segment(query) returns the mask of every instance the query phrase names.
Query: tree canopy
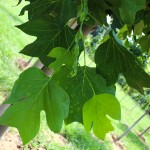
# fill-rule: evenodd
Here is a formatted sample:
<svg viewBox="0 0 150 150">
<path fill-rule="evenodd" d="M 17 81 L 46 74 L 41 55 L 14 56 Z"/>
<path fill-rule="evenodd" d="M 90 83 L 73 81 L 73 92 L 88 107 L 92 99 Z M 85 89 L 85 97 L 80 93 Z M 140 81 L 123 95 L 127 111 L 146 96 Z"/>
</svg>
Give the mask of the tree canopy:
<svg viewBox="0 0 150 150">
<path fill-rule="evenodd" d="M 33 57 L 38 57 L 45 66 L 54 70 L 50 77 L 46 76 L 41 70 L 33 67 L 28 69 L 21 74 L 15 83 L 12 90 L 11 95 L 6 103 L 11 105 L 0 118 L 0 124 L 15 127 L 18 129 L 24 144 L 27 143 L 35 137 L 39 130 L 40 122 L 40 113 L 43 109 L 46 114 L 47 123 L 50 129 L 55 132 L 60 132 L 63 121 L 67 124 L 77 121 L 83 124 L 87 132 L 93 131 L 95 135 L 101 139 L 105 139 L 105 134 L 114 129 L 111 123 L 110 117 L 117 120 L 121 120 L 121 110 L 120 105 L 115 96 L 115 85 L 120 74 L 124 76 L 129 86 L 144 94 L 144 88 L 150 88 L 150 76 L 145 72 L 144 67 L 139 58 L 130 51 L 129 43 L 131 36 L 134 40 L 134 45 L 142 50 L 142 54 L 149 56 L 150 52 L 150 0 L 61 0 L 25 0 L 29 2 L 21 10 L 20 15 L 28 14 L 28 21 L 23 24 L 15 26 L 28 35 L 35 36 L 36 40 L 22 49 L 20 53 Z M 109 32 L 106 33 L 100 41 L 100 44 L 95 51 L 94 58 L 95 67 L 91 67 L 87 65 L 86 56 L 84 32 L 88 28 L 93 31 L 98 26 L 109 27 Z M 81 66 L 79 57 L 83 52 L 84 58 L 84 66 Z M 108 24 L 108 15 L 112 20 L 111 24 Z M 70 24 L 75 22 L 76 24 L 75 30 Z M 24 0 L 19 0 L 19 4 Z"/>
</svg>

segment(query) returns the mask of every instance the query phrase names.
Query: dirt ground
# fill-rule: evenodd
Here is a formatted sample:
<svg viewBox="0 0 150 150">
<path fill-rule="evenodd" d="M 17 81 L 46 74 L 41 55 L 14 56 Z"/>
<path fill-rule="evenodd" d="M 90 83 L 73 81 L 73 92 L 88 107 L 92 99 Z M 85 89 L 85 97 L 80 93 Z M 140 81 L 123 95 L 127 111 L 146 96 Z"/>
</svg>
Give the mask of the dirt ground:
<svg viewBox="0 0 150 150">
<path fill-rule="evenodd" d="M 24 148 L 18 132 L 16 129 L 12 129 L 10 128 L 3 136 L 1 140 L 0 141 L 0 150 L 27 150 L 25 149 L 27 148 Z M 65 144 L 68 142 L 62 135 L 58 134 L 54 134 L 53 131 L 49 137 L 48 136 L 49 141 L 52 141 L 60 145 L 65 147 Z M 46 150 L 46 148 L 40 147 L 39 146 L 36 150 Z M 29 145 L 27 145 L 28 148 L 27 149 L 30 150 L 35 150 L 34 148 L 33 148 Z"/>
<path fill-rule="evenodd" d="M 21 147 L 22 143 L 20 139 L 19 134 L 17 134 L 17 132 L 13 134 L 8 130 L 4 135 L 1 140 L 0 143 L 0 150 L 17 150 L 21 148 L 20 145 Z"/>
</svg>

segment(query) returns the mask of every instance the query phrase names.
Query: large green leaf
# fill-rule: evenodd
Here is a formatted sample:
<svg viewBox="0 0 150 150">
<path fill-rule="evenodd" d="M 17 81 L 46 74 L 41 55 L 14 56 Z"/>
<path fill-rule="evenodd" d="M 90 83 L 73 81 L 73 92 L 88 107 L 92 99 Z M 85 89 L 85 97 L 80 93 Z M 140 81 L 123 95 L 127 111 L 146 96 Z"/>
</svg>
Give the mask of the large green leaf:
<svg viewBox="0 0 150 150">
<path fill-rule="evenodd" d="M 32 43 L 26 46 L 21 52 L 22 53 L 31 56 L 35 57 L 39 57 L 43 63 L 47 66 L 54 60 L 49 57 L 47 57 L 47 56 L 53 48 L 58 47 L 62 47 L 67 49 L 71 49 L 74 47 L 75 41 L 74 41 L 75 39 L 76 31 L 73 30 L 68 27 L 67 24 L 63 29 L 59 28 L 52 17 L 45 17 L 43 20 L 43 18 L 36 20 L 30 21 L 17 27 L 23 31 L 24 32 L 30 35 L 38 37 L 37 38 L 37 40 L 36 40 Z"/>
<path fill-rule="evenodd" d="M 122 20 L 124 24 L 134 25 L 133 24 L 135 20 L 136 14 L 139 10 L 140 10 L 144 9 L 146 6 L 146 0 L 104 0 L 104 1 L 110 8 L 112 12 L 116 15 L 119 20 L 117 21 L 120 22 Z"/>
<path fill-rule="evenodd" d="M 76 1 L 74 0 L 56 0 L 55 4 L 54 5 L 52 10 L 55 14 L 56 15 L 55 19 L 56 21 L 59 25 L 64 26 L 64 24 L 65 24 L 71 19 L 77 16 L 77 8 Z"/>
<path fill-rule="evenodd" d="M 144 36 L 139 39 L 139 43 L 144 53 L 145 52 L 149 52 L 150 50 L 150 35 L 148 34 Z"/>
<path fill-rule="evenodd" d="M 7 102 L 7 103 L 12 104 L 4 113 L 0 119 L 0 124 L 15 127 L 19 130 L 19 132 L 24 144 L 28 143 L 31 140 L 35 137 L 39 130 L 40 124 L 40 113 L 43 109 L 46 113 L 46 115 L 47 123 L 51 130 L 55 132 L 59 132 L 61 129 L 62 123 L 64 119 L 68 116 L 69 106 L 69 97 L 67 93 L 50 78 L 44 75 L 39 69 L 35 68 L 31 68 L 26 71 L 20 75 L 19 79 L 16 81 L 14 86 L 10 97 Z"/>
<path fill-rule="evenodd" d="M 55 20 L 58 24 L 58 25 L 62 27 L 72 18 L 76 17 L 77 15 L 77 6 L 75 0 L 43 0 L 35 0 L 23 8 L 21 12 L 21 15 L 23 15 L 25 11 L 28 11 L 29 13 L 29 19 L 31 20 L 35 19 L 40 18 L 45 15 L 49 15 L 53 16 Z"/>
<path fill-rule="evenodd" d="M 136 14 L 139 10 L 144 9 L 146 6 L 146 0 L 121 0 L 120 3 L 119 9 L 120 11 L 121 19 L 122 19 L 124 23 L 129 24 L 133 25 L 132 24 L 134 23 Z"/>
<path fill-rule="evenodd" d="M 126 79 L 126 80 L 129 85 L 130 86 L 136 89 L 140 92 L 143 93 L 143 87 L 150 87 L 150 77 L 144 70 L 141 66 L 141 65 L 135 56 L 131 53 L 123 46 L 121 44 L 114 34 L 114 37 L 112 36 L 105 42 L 101 45 L 98 48 L 95 54 L 95 59 L 97 70 L 98 73 L 102 75 L 106 80 L 108 85 L 113 85 L 117 81 L 119 73 L 122 73 Z"/>
<path fill-rule="evenodd" d="M 47 55 L 50 57 L 56 58 L 56 61 L 55 61 L 49 65 L 49 68 L 53 68 L 55 72 L 59 71 L 63 64 L 64 66 L 64 63 L 69 70 L 70 68 L 70 71 L 75 70 L 76 70 L 77 66 L 78 63 L 76 59 L 78 55 L 77 51 L 76 50 L 76 49 L 72 51 L 70 51 L 66 49 L 59 47 L 55 48 Z"/>
<path fill-rule="evenodd" d="M 64 65 L 63 68 L 53 77 L 61 87 L 62 87 L 66 90 L 69 95 L 70 99 L 70 109 L 68 118 L 66 119 L 66 123 L 71 123 L 75 121 L 81 122 L 81 123 L 83 122 L 82 115 L 82 110 L 84 103 L 88 101 L 90 99 L 96 94 L 107 93 L 115 95 L 115 86 L 107 87 L 104 79 L 100 76 L 96 74 L 96 70 L 94 68 L 84 67 L 79 67 L 78 70 L 77 75 L 73 77 L 71 77 L 69 73 L 70 71 Z"/>
<path fill-rule="evenodd" d="M 89 15 L 92 16 L 92 19 L 93 17 L 96 23 L 98 20 L 98 23 L 102 24 L 100 25 L 107 24 L 106 15 L 105 11 L 107 11 L 105 10 L 109 8 L 109 7 L 104 1 L 90 0 L 88 1 Z"/>
<path fill-rule="evenodd" d="M 113 96 L 109 94 L 100 94 L 92 97 L 89 101 L 84 104 L 83 111 L 83 118 L 84 126 L 87 132 L 91 132 L 90 131 L 93 126 L 93 131 L 96 136 L 101 139 L 104 139 L 106 134 L 107 133 L 112 130 L 113 130 L 113 125 L 112 127 L 111 122 L 108 118 L 107 115 L 114 119 L 119 120 L 121 119 L 121 110 L 120 105 L 117 99 Z"/>
<path fill-rule="evenodd" d="M 144 26 L 144 21 L 142 19 L 141 21 L 134 25 L 134 35 L 142 35 L 142 33 Z"/>
</svg>

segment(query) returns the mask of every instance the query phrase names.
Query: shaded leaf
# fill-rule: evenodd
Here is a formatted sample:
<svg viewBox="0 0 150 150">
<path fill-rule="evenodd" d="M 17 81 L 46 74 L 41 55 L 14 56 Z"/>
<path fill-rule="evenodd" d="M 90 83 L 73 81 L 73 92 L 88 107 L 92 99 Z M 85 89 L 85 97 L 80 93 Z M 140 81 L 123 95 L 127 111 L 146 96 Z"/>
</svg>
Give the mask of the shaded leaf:
<svg viewBox="0 0 150 150">
<path fill-rule="evenodd" d="M 76 2 L 73 0 L 53 0 L 55 1 L 47 0 L 37 0 L 32 2 L 23 8 L 20 14 L 22 15 L 26 12 L 24 11 L 28 11 L 30 16 L 29 19 L 31 20 L 35 19 L 40 18 L 45 15 L 49 15 L 49 14 L 54 17 L 55 20 L 60 27 L 62 27 L 72 18 L 76 17 L 77 13 L 77 9 Z M 30 14 L 31 12 L 31 16 Z"/>
<path fill-rule="evenodd" d="M 75 121 L 81 122 L 81 123 L 83 122 L 82 115 L 82 109 L 84 104 L 96 94 L 107 93 L 115 95 L 115 86 L 113 86 L 107 87 L 105 81 L 101 76 L 96 74 L 96 70 L 93 68 L 85 67 L 87 68 L 82 67 L 78 67 L 78 71 L 76 76 L 72 77 L 71 75 L 70 77 L 70 70 L 68 70 L 64 65 L 63 68 L 56 74 L 55 74 L 53 78 L 56 80 L 58 84 L 66 90 L 70 98 L 70 109 L 68 118 L 66 119 L 66 123 L 71 123 Z"/>
<path fill-rule="evenodd" d="M 17 27 L 27 34 L 34 36 L 38 37 L 37 38 L 34 42 L 26 46 L 21 52 L 23 54 L 35 57 L 39 57 L 43 63 L 47 66 L 54 60 L 49 57 L 47 57 L 47 56 L 53 48 L 58 47 L 62 47 L 67 49 L 71 49 L 73 48 L 75 44 L 74 40 L 75 40 L 76 31 L 75 31 L 71 29 L 66 25 L 63 29 L 58 28 L 58 27 L 53 18 L 51 17 L 47 17 L 44 19 L 40 19 L 32 21 L 30 21 Z M 44 60 L 46 59 L 47 61 Z"/>
<path fill-rule="evenodd" d="M 104 1 L 90 0 L 89 0 L 88 5 L 89 10 L 89 14 L 92 15 L 95 20 L 95 22 L 101 23 L 101 25 L 106 24 L 107 24 L 106 15 L 105 11 L 107 11 L 105 10 L 109 8 L 109 7 Z"/>
<path fill-rule="evenodd" d="M 132 25 L 134 23 L 136 14 L 138 11 L 144 9 L 146 6 L 146 0 L 121 0 L 120 2 L 119 11 L 120 9 L 120 14 L 121 18 L 125 24 L 129 24 Z"/>
<path fill-rule="evenodd" d="M 150 76 L 145 72 L 140 63 L 135 56 L 126 49 L 117 38 L 113 33 L 114 36 L 110 36 L 110 38 L 104 43 L 99 46 L 97 50 L 95 55 L 95 59 L 97 71 L 100 74 L 106 79 L 108 85 L 112 85 L 115 84 L 118 78 L 119 73 L 122 73 L 126 79 L 128 85 L 136 89 L 140 92 L 143 93 L 143 87 L 150 87 Z"/>
<path fill-rule="evenodd" d="M 145 52 L 149 52 L 150 50 L 150 34 L 149 36 L 148 34 L 144 36 L 139 39 L 139 43 L 144 53 Z"/>
<path fill-rule="evenodd" d="M 142 35 L 142 33 L 144 26 L 144 21 L 142 20 L 135 25 L 134 26 L 134 35 Z"/>
</svg>

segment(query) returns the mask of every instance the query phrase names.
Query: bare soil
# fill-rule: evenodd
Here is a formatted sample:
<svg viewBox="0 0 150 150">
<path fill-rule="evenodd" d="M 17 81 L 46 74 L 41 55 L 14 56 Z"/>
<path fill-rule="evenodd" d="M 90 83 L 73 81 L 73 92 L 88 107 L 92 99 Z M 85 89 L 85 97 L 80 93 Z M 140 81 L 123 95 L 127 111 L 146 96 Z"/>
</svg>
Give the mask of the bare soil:
<svg viewBox="0 0 150 150">
<path fill-rule="evenodd" d="M 21 139 L 17 130 L 16 129 L 12 129 L 10 128 L 4 135 L 0 141 L 0 150 L 26 150 L 23 145 Z M 63 137 L 63 136 L 59 134 L 54 134 L 52 131 L 51 133 L 46 135 L 46 133 L 44 133 L 47 137 L 46 141 L 47 139 L 50 142 L 55 142 L 57 144 L 62 145 L 60 146 L 65 147 L 65 144 L 69 142 Z M 38 148 L 34 149 L 36 148 L 32 148 L 32 147 L 30 144 L 26 146 L 28 150 L 46 150 L 46 147 L 41 147 L 39 144 Z"/>
</svg>

